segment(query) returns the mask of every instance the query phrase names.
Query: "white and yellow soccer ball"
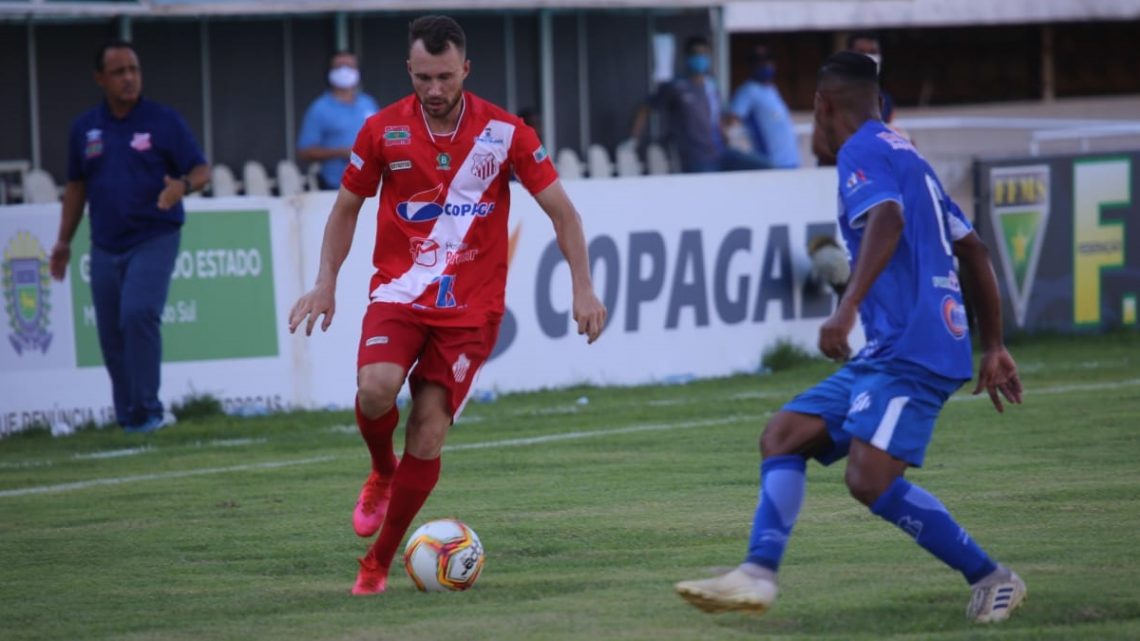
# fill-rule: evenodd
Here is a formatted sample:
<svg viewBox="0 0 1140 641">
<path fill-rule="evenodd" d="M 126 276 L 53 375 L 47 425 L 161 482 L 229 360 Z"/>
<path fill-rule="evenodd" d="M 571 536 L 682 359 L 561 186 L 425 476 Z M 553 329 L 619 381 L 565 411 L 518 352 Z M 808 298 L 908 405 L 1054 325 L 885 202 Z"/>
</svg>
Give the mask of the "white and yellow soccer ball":
<svg viewBox="0 0 1140 641">
<path fill-rule="evenodd" d="M 428 522 L 415 530 L 409 538 L 405 549 L 404 560 L 406 571 L 420 591 L 435 592 L 466 590 L 474 584 L 483 568 L 485 559 L 483 547 L 476 533 L 461 521 L 454 519 L 441 519 Z"/>
</svg>

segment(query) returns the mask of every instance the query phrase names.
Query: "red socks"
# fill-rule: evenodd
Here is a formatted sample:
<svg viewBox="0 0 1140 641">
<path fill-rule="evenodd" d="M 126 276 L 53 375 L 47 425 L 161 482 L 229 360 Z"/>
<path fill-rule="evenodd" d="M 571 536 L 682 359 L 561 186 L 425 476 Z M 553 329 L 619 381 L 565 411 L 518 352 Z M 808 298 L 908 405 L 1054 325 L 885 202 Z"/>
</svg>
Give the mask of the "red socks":
<svg viewBox="0 0 1140 641">
<path fill-rule="evenodd" d="M 396 551 L 412 521 L 425 502 L 438 481 L 441 466 L 440 457 L 428 460 L 420 459 L 405 452 L 396 470 L 392 485 L 392 495 L 379 537 L 370 549 L 366 557 L 370 562 L 374 562 L 385 568 L 390 567 Z"/>
<path fill-rule="evenodd" d="M 372 461 L 372 468 L 383 477 L 391 477 L 396 470 L 398 461 L 393 448 L 392 436 L 399 422 L 399 411 L 395 405 L 386 413 L 375 419 L 368 419 L 361 411 L 358 399 L 355 408 L 357 425 L 371 455 Z"/>
</svg>

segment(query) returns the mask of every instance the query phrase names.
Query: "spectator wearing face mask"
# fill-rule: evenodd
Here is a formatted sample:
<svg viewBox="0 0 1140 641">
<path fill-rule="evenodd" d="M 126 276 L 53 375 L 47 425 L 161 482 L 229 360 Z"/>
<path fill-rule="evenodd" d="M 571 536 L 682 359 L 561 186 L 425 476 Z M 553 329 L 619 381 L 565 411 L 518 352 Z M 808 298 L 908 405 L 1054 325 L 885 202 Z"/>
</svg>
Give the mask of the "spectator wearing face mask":
<svg viewBox="0 0 1140 641">
<path fill-rule="evenodd" d="M 872 32 L 855 32 L 847 37 L 847 50 L 866 55 L 874 61 L 881 78 L 883 66 L 882 48 L 879 36 Z M 882 121 L 895 132 L 909 139 L 907 132 L 894 123 L 894 103 L 892 95 L 880 86 L 881 106 Z"/>
<path fill-rule="evenodd" d="M 760 45 L 755 47 L 750 56 L 752 76 L 736 90 L 731 105 L 732 111 L 740 120 L 749 134 L 753 151 L 772 168 L 798 168 L 800 161 L 793 121 L 788 108 L 774 83 L 776 71 L 775 63 L 767 47 Z"/>
<path fill-rule="evenodd" d="M 722 110 L 719 92 L 711 72 L 711 48 L 706 37 L 696 36 L 688 40 L 684 49 L 686 75 L 661 84 L 657 91 L 636 115 L 631 133 L 632 138 L 638 140 L 644 132 L 650 109 L 658 109 L 665 114 L 668 130 L 668 137 L 678 152 L 682 172 L 689 173 L 758 169 L 767 168 L 766 164 L 756 155 L 733 147 L 727 144 L 722 128 Z"/>
<path fill-rule="evenodd" d="M 328 76 L 329 89 L 316 99 L 306 111 L 298 138 L 298 159 L 306 163 L 316 162 L 321 164 L 318 177 L 321 189 L 337 189 L 347 164 L 356 135 L 368 117 L 378 111 L 377 103 L 372 97 L 360 91 L 360 76 L 357 57 L 350 52 L 342 51 L 333 55 L 330 61 Z"/>
</svg>

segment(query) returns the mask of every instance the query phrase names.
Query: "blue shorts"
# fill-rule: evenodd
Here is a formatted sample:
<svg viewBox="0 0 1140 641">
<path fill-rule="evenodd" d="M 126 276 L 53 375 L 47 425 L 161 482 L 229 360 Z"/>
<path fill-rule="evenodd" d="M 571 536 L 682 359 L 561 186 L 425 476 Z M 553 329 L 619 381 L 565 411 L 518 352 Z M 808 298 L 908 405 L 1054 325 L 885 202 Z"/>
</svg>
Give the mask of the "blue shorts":
<svg viewBox="0 0 1140 641">
<path fill-rule="evenodd" d="M 946 401 L 965 381 L 944 378 L 916 366 L 905 363 L 879 363 L 851 362 L 834 374 L 798 396 L 784 406 L 783 410 L 822 417 L 833 445 L 815 456 L 822 464 L 828 465 L 846 456 L 853 438 L 859 439 L 916 467 L 921 467 L 926 449 L 931 439 L 936 418 Z"/>
</svg>

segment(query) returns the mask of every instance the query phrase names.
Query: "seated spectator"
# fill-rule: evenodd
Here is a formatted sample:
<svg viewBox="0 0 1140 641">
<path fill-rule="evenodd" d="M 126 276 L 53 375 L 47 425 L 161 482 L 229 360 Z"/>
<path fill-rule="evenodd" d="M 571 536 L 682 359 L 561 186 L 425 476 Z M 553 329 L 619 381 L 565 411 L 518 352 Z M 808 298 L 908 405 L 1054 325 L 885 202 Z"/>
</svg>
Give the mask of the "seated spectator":
<svg viewBox="0 0 1140 641">
<path fill-rule="evenodd" d="M 797 168 L 800 162 L 793 122 L 788 108 L 774 83 L 776 71 L 776 65 L 767 47 L 759 44 L 750 54 L 751 77 L 737 89 L 732 101 L 732 112 L 740 119 L 751 138 L 753 152 L 773 168 Z"/>
</svg>

